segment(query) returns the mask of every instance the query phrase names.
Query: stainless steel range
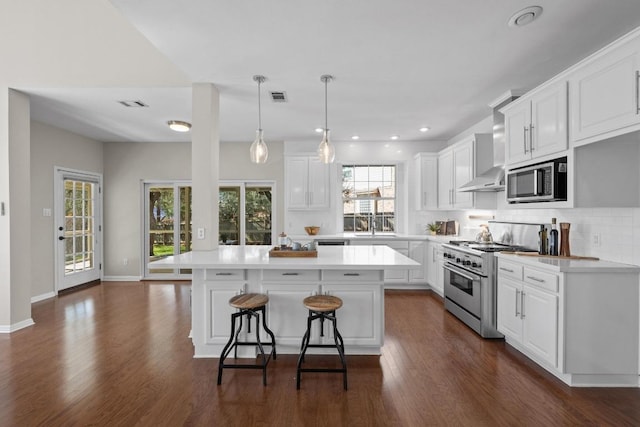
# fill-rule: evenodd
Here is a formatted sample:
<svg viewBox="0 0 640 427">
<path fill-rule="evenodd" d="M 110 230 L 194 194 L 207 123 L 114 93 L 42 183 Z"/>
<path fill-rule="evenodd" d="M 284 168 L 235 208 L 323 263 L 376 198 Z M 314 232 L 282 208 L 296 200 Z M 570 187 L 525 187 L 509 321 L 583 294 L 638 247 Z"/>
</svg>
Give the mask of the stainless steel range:
<svg viewBox="0 0 640 427">
<path fill-rule="evenodd" d="M 500 338 L 504 337 L 496 330 L 497 318 L 496 302 L 497 296 L 496 258 L 493 253 L 501 251 L 535 251 L 537 247 L 537 232 L 540 224 L 509 223 L 490 221 L 488 230 L 477 238 L 486 241 L 452 241 L 448 244 L 442 244 L 445 259 L 444 270 L 444 286 L 445 308 L 483 337 L 488 338 Z M 499 236 L 494 240 L 493 235 Z"/>
</svg>

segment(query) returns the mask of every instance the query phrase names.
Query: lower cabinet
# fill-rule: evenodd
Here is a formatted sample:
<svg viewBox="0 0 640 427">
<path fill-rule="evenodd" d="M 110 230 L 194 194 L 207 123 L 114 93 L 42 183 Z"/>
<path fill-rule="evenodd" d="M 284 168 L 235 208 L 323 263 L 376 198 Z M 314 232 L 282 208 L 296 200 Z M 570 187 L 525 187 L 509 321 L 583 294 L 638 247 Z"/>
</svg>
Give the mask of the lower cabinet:
<svg viewBox="0 0 640 427">
<path fill-rule="evenodd" d="M 505 335 L 515 339 L 538 356 L 555 367 L 557 366 L 557 337 L 558 323 L 557 319 L 558 303 L 557 295 L 542 291 L 533 287 L 508 279 L 504 278 L 499 281 L 498 290 L 498 330 Z"/>
<path fill-rule="evenodd" d="M 567 384 L 574 386 L 639 386 L 639 325 L 639 304 L 638 269 L 633 266 L 620 265 L 615 268 L 605 261 L 591 263 L 559 260 L 548 263 L 530 257 L 525 261 L 519 261 L 517 257 L 498 254 L 497 318 L 497 329 L 504 334 L 507 342 Z"/>
<path fill-rule="evenodd" d="M 236 310 L 230 306 L 228 302 L 232 297 L 245 292 L 246 288 L 246 272 L 243 270 L 206 270 L 204 287 L 205 295 L 204 301 L 193 301 L 195 311 L 195 305 L 204 303 L 204 308 L 206 313 L 211 313 L 210 321 L 206 323 L 204 330 L 204 341 L 208 344 L 226 344 L 229 338 L 231 330 L 231 314 Z"/>
<path fill-rule="evenodd" d="M 437 292 L 440 296 L 444 296 L 444 276 L 443 265 L 444 263 L 442 247 L 440 243 L 433 241 L 429 241 L 427 248 L 426 266 L 427 274 L 427 282 L 432 289 Z"/>
<path fill-rule="evenodd" d="M 281 352 L 298 353 L 302 338 L 307 326 L 308 311 L 303 304 L 303 300 L 308 296 L 319 294 L 335 295 L 343 300 L 343 306 L 336 311 L 338 329 L 343 337 L 346 353 L 349 354 L 349 345 L 372 348 L 372 354 L 376 353 L 383 342 L 384 329 L 383 284 L 381 271 L 318 270 L 306 271 L 264 270 L 260 290 L 269 296 L 269 302 L 267 306 L 267 316 L 269 328 L 274 332 L 278 346 L 290 347 Z M 324 322 L 324 331 L 320 330 L 321 323 L 317 321 L 312 324 L 311 343 L 333 343 L 332 325 L 328 322 Z"/>
<path fill-rule="evenodd" d="M 409 270 L 409 283 L 421 283 L 423 284 L 427 282 L 426 277 L 426 258 L 428 250 L 428 241 L 409 241 L 409 248 L 408 257 L 421 264 L 421 268 Z"/>
<path fill-rule="evenodd" d="M 420 263 L 422 267 L 415 269 L 387 269 L 384 273 L 384 283 L 389 288 L 408 289 L 417 287 L 414 285 L 424 285 L 419 287 L 421 288 L 427 283 L 426 272 L 426 262 L 427 240 L 412 241 L 396 239 L 384 239 L 369 238 L 365 239 L 354 239 L 350 241 L 350 245 L 385 245 L 414 260 Z"/>
</svg>

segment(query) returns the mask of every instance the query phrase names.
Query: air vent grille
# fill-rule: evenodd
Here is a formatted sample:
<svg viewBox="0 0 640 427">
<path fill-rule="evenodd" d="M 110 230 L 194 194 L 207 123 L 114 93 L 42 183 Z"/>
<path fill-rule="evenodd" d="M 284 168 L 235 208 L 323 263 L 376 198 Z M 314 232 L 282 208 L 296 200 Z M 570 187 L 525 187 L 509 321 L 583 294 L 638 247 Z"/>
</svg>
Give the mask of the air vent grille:
<svg viewBox="0 0 640 427">
<path fill-rule="evenodd" d="M 143 107 L 148 107 L 148 105 L 143 102 L 139 100 L 120 100 L 122 101 L 118 101 L 118 102 L 126 107 L 132 107 L 136 108 Z"/>
<path fill-rule="evenodd" d="M 273 102 L 283 103 L 288 101 L 287 98 L 286 92 L 280 91 L 271 91 L 270 93 Z"/>
</svg>

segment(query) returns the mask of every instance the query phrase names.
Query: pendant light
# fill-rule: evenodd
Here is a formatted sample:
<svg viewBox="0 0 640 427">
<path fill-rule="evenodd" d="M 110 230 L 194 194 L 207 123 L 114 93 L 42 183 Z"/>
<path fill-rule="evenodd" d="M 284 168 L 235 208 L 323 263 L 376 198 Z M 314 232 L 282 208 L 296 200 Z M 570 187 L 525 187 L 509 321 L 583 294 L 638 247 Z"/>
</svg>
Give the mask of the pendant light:
<svg viewBox="0 0 640 427">
<path fill-rule="evenodd" d="M 258 83 L 258 128 L 256 132 L 256 137 L 250 148 L 250 158 L 253 163 L 266 163 L 268 156 L 268 148 L 263 138 L 263 131 L 261 125 L 261 109 L 260 86 L 266 79 L 264 76 L 260 75 L 253 76 L 253 80 Z"/>
<path fill-rule="evenodd" d="M 326 163 L 333 163 L 335 156 L 335 147 L 331 144 L 329 136 L 329 131 L 327 123 L 327 85 L 334 77 L 330 75 L 322 75 L 321 80 L 325 85 L 325 126 L 322 140 L 318 148 L 318 154 L 321 162 Z"/>
</svg>

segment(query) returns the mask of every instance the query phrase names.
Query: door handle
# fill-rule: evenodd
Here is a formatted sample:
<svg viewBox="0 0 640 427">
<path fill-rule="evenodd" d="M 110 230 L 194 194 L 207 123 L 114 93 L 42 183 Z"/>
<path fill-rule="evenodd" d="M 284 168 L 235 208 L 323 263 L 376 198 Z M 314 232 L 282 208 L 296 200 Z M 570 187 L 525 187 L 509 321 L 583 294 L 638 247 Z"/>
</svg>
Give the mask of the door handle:
<svg viewBox="0 0 640 427">
<path fill-rule="evenodd" d="M 520 295 L 521 297 L 521 303 L 520 318 L 523 319 L 525 318 L 525 306 L 524 308 L 525 300 L 525 295 L 524 291 L 521 291 Z"/>
<path fill-rule="evenodd" d="M 520 316 L 520 312 L 518 310 L 518 303 L 520 291 L 518 290 L 516 290 L 516 294 L 515 309 L 515 316 L 518 317 Z"/>
<path fill-rule="evenodd" d="M 527 148 L 527 134 L 528 130 L 526 126 L 524 126 L 524 140 L 523 138 L 524 151 L 525 155 L 528 151 Z"/>
<path fill-rule="evenodd" d="M 636 98 L 636 114 L 640 114 L 640 101 L 639 97 L 640 97 L 639 91 L 640 89 L 639 85 L 640 75 L 640 71 L 636 71 L 635 85 L 636 93 L 635 92 Z"/>
<path fill-rule="evenodd" d="M 532 124 L 530 124 L 529 131 L 529 151 L 532 153 L 534 150 L 533 144 L 534 130 L 534 125 Z"/>
<path fill-rule="evenodd" d="M 59 235 L 58 240 L 64 240 L 67 239 L 63 236 L 60 236 Z"/>
</svg>

